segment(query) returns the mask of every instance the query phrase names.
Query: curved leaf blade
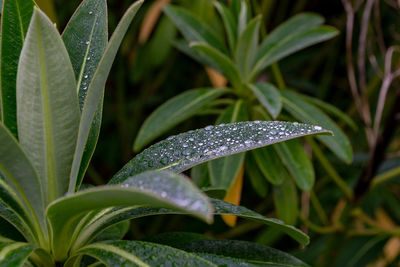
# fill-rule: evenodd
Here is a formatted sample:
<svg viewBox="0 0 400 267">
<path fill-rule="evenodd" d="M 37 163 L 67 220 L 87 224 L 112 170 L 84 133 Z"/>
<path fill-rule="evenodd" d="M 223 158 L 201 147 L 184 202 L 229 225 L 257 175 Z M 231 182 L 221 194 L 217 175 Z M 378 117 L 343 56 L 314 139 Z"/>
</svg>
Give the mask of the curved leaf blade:
<svg viewBox="0 0 400 267">
<path fill-rule="evenodd" d="M 23 266 L 23 265 L 25 261 L 33 251 L 35 248 L 32 244 L 17 242 L 0 242 L 0 266 L 13 266 L 17 267 L 19 266 Z"/>
<path fill-rule="evenodd" d="M 137 241 L 109 241 L 107 242 L 97 243 L 89 245 L 77 251 L 77 254 L 84 254 L 89 255 L 98 259 L 109 266 L 150 266 L 160 266 L 164 265 L 179 266 L 217 266 L 200 257 L 175 248 L 152 243 Z"/>
<path fill-rule="evenodd" d="M 204 162 L 242 152 L 303 136 L 315 134 L 329 134 L 330 132 L 318 126 L 287 122 L 267 121 L 255 121 L 253 122 L 242 122 L 227 124 L 223 124 L 216 126 L 209 126 L 205 128 L 187 132 L 176 136 L 172 136 L 148 148 L 134 158 L 123 167 L 111 180 L 110 184 L 122 183 L 128 177 L 149 170 L 164 169 L 168 169 L 174 172 L 181 172 Z"/>
<path fill-rule="evenodd" d="M 75 149 L 79 119 L 79 108 L 76 91 L 76 83 L 69 57 L 61 38 L 55 26 L 41 10 L 35 8 L 21 55 L 17 79 L 17 99 L 18 131 L 21 147 L 25 150 L 35 167 L 41 180 L 42 190 L 45 195 L 48 203 L 67 192 L 73 154 Z"/>
<path fill-rule="evenodd" d="M 76 147 L 69 182 L 68 192 L 70 193 L 74 192 L 79 185 L 78 177 L 81 167 L 82 158 L 84 157 L 84 152 L 87 144 L 90 137 L 93 120 L 96 120 L 96 113 L 100 102 L 104 93 L 104 87 L 114 59 L 124 36 L 130 24 L 144 0 L 139 0 L 132 4 L 125 13 L 114 32 L 93 76 L 92 80 L 89 85 L 83 109 L 79 126 L 78 139 L 76 143 Z"/>
<path fill-rule="evenodd" d="M 284 91 L 281 92 L 283 99 L 284 108 L 288 110 L 294 117 L 304 122 L 309 123 L 317 123 L 326 128 L 331 129 L 335 136 L 329 138 L 321 136 L 317 137 L 323 143 L 342 160 L 347 163 L 352 161 L 353 154 L 350 142 L 346 135 L 343 132 L 331 119 L 317 108 L 311 104 L 301 99 L 301 95 L 297 93 L 290 91 Z"/>
<path fill-rule="evenodd" d="M 281 96 L 277 88 L 273 85 L 269 83 L 257 83 L 255 84 L 249 84 L 248 86 L 253 93 L 266 110 L 269 112 L 272 117 L 272 118 L 276 119 L 280 113 L 282 108 Z"/>
<path fill-rule="evenodd" d="M 21 199 L 30 200 L 24 202 L 29 211 L 33 209 L 40 222 L 44 223 L 44 200 L 41 185 L 35 169 L 29 159 L 16 140 L 10 131 L 9 132 L 1 122 L 0 125 L 0 143 L 2 144 L 0 147 L 0 172 L 3 173 L 4 177 L 19 195 Z M 41 226 L 45 229 L 44 225 Z"/>
<path fill-rule="evenodd" d="M 53 238 L 52 242 L 56 259 L 61 260 L 65 258 L 70 243 L 65 240 L 70 240 L 75 226 L 79 222 L 80 216 L 90 211 L 118 206 L 135 206 L 142 205 L 174 209 L 195 216 L 208 222 L 212 222 L 212 207 L 209 202 L 207 197 L 190 182 L 179 175 L 168 172 L 152 171 L 133 176 L 125 180 L 121 186 L 105 186 L 79 191 L 73 195 L 61 198 L 51 203 L 47 210 L 47 215 L 49 219 L 53 234 Z"/>
<path fill-rule="evenodd" d="M 298 206 L 297 192 L 294 184 L 286 172 L 283 183 L 279 186 L 274 186 L 273 190 L 273 194 L 275 206 L 277 211 L 278 217 L 286 223 L 291 224 L 295 224 L 296 222 L 299 211 Z"/>
<path fill-rule="evenodd" d="M 278 185 L 282 183 L 283 179 L 283 175 L 282 175 L 285 171 L 284 167 L 273 147 L 263 147 L 265 148 L 258 149 L 251 152 L 259 169 L 267 181 L 274 185 Z"/>
<path fill-rule="evenodd" d="M 35 4 L 32 0 L 5 0 L 2 6 L 1 25 L 1 37 L 0 44 L 1 48 L 0 73 L 1 73 L 0 80 L 1 119 L 4 124 L 12 133 L 16 137 L 18 136 L 17 123 L 17 113 L 16 86 L 18 63 L 25 38 L 31 18 L 33 12 L 33 8 Z"/>
<path fill-rule="evenodd" d="M 179 95 L 172 98 L 155 110 L 145 121 L 140 129 L 135 141 L 134 150 L 137 151 L 144 147 L 156 138 L 181 122 L 193 116 L 205 106 L 209 104 L 211 101 L 230 91 L 222 88 L 202 88 L 187 91 Z"/>
<path fill-rule="evenodd" d="M 234 51 L 236 45 L 237 35 L 237 23 L 234 18 L 232 12 L 224 5 L 217 1 L 214 1 L 214 4 L 221 17 L 223 21 L 229 45 L 231 51 Z"/>
</svg>

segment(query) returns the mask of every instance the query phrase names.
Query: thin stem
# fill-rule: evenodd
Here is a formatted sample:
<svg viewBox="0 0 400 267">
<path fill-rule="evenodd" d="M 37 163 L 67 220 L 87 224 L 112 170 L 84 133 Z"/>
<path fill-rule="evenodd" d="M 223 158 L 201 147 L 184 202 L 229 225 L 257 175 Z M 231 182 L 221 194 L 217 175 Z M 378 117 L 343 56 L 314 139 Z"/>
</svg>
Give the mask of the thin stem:
<svg viewBox="0 0 400 267">
<path fill-rule="evenodd" d="M 317 214 L 321 221 L 324 225 L 327 225 L 329 221 L 327 216 L 323 208 L 314 191 L 312 191 L 311 190 L 310 195 L 311 202 Z"/>
<path fill-rule="evenodd" d="M 334 233 L 341 230 L 334 226 L 320 226 L 312 222 L 308 219 L 300 215 L 300 220 L 310 229 L 315 232 L 322 234 L 327 234 Z"/>
<path fill-rule="evenodd" d="M 395 168 L 394 168 L 387 171 L 376 176 L 375 177 L 372 181 L 371 186 L 372 187 L 376 186 L 389 180 L 395 178 L 395 177 L 400 175 L 400 166 Z"/>
</svg>

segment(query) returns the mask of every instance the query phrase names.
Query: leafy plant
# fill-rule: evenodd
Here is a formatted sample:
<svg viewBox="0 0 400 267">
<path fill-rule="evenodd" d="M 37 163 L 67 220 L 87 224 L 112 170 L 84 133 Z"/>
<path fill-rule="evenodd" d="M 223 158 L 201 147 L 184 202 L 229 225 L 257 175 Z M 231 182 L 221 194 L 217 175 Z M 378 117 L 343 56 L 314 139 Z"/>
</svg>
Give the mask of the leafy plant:
<svg viewBox="0 0 400 267">
<path fill-rule="evenodd" d="M 352 150 L 349 140 L 340 128 L 321 109 L 326 110 L 353 125 L 352 120 L 335 107 L 316 99 L 300 94 L 285 86 L 276 62 L 297 51 L 312 45 L 329 39 L 337 35 L 337 30 L 332 27 L 323 25 L 324 19 L 317 14 L 307 13 L 298 14 L 283 23 L 264 38 L 259 40 L 262 21 L 261 15 L 252 18 L 248 0 L 233 0 L 229 6 L 214 0 L 214 5 L 220 16 L 224 33 L 218 34 L 194 14 L 181 7 L 169 5 L 164 7 L 164 12 L 180 31 L 185 39 L 173 43 L 178 49 L 200 63 L 217 71 L 225 77 L 230 85 L 226 88 L 205 88 L 193 89 L 174 97 L 154 111 L 144 122 L 135 140 L 134 150 L 138 151 L 180 123 L 195 115 L 214 114 L 218 116 L 216 123 L 226 123 L 250 120 L 270 120 L 278 118 L 301 121 L 307 123 L 319 124 L 335 133 L 334 137 L 317 136 L 318 140 L 327 147 L 339 158 L 349 164 L 352 159 Z M 267 189 L 266 179 L 274 188 L 275 203 L 280 218 L 289 223 L 295 223 L 298 211 L 296 190 L 293 186 L 293 180 L 298 188 L 308 192 L 312 189 L 315 179 L 313 164 L 301 142 L 295 140 L 209 162 L 207 166 L 200 166 L 198 172 L 194 168 L 193 177 L 205 191 L 219 191 L 225 200 L 236 199 L 233 203 L 238 204 L 242 188 L 236 185 L 242 183 L 244 166 L 252 166 L 245 169 L 256 192 L 264 197 Z M 352 193 L 347 184 L 336 176 L 332 178 L 348 197 L 352 198 Z M 279 88 L 271 83 L 265 81 L 264 70 L 271 67 Z M 205 168 L 209 169 L 206 177 L 197 177 Z M 288 210 L 280 205 L 286 201 Z M 321 160 L 327 161 L 322 154 Z"/>
<path fill-rule="evenodd" d="M 107 185 L 96 187 L 82 187 L 82 180 L 96 145 L 100 127 L 105 83 L 120 44 L 142 1 L 138 1 L 129 7 L 109 41 L 107 37 L 106 0 L 83 0 L 61 36 L 52 21 L 30 0 L 4 0 L 2 13 L 1 68 L 2 119 L 0 128 L 0 266 L 85 266 L 103 264 L 109 266 L 155 266 L 167 263 L 174 265 L 197 266 L 275 264 L 289 266 L 305 266 L 306 264 L 285 253 L 260 245 L 234 241 L 214 241 L 198 235 L 180 236 L 178 243 L 175 235 L 159 240 L 161 244 L 121 239 L 127 231 L 126 221 L 143 216 L 165 214 L 188 214 L 211 224 L 214 215 L 235 215 L 262 223 L 289 235 L 303 245 L 308 243 L 309 237 L 297 229 L 278 220 L 264 217 L 245 208 L 207 197 L 179 172 L 208 161 L 308 135 L 331 133 L 320 126 L 296 123 L 256 121 L 221 124 L 173 136 L 150 147 L 131 160 Z M 15 22 L 19 34 L 15 34 Z"/>
</svg>

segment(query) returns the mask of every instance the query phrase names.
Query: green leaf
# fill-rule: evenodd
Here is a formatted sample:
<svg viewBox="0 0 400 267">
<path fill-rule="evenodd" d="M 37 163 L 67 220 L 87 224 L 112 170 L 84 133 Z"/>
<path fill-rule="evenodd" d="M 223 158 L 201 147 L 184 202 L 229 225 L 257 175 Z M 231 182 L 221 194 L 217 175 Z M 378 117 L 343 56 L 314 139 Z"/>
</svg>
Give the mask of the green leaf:
<svg viewBox="0 0 400 267">
<path fill-rule="evenodd" d="M 207 59 L 207 62 L 212 62 L 211 66 L 216 66 L 235 88 L 240 88 L 241 86 L 240 75 L 238 70 L 236 66 L 229 57 L 225 55 L 216 49 L 205 43 L 191 42 L 190 47 L 197 51 L 201 56 Z"/>
<path fill-rule="evenodd" d="M 246 27 L 250 17 L 251 17 L 250 10 L 247 0 L 240 0 L 236 2 L 237 9 L 237 14 L 236 12 L 237 18 L 238 29 L 237 27 L 238 36 L 240 36 L 242 34 Z M 232 6 L 234 5 L 236 4 L 232 4 Z"/>
<path fill-rule="evenodd" d="M 266 246 L 244 241 L 218 240 L 200 240 L 198 241 L 194 241 L 188 242 L 178 247 L 186 251 L 194 253 L 209 260 L 216 259 L 214 255 L 229 257 L 224 260 L 229 262 L 229 258 L 238 259 L 246 263 L 255 264 L 255 266 L 288 266 L 292 267 L 296 266 L 301 267 L 309 266 L 308 265 L 287 253 Z M 236 266 L 230 264 L 226 266 Z M 220 258 L 221 262 L 224 258 Z"/>
<path fill-rule="evenodd" d="M 250 21 L 239 37 L 235 51 L 235 62 L 238 67 L 241 76 L 243 81 L 249 81 L 249 76 L 252 70 L 254 59 L 257 53 L 259 36 L 259 32 L 261 20 L 262 16 L 258 16 Z"/>
<path fill-rule="evenodd" d="M 4 205 L 0 200 L 0 242 L 11 241 L 23 241 L 25 240 L 23 236 L 14 225 L 6 220 L 7 219 L 2 218 L 2 214 L 1 209 L 2 209 L 1 205 Z M 5 206 L 3 207 L 6 208 Z"/>
<path fill-rule="evenodd" d="M 15 137 L 17 137 L 18 133 L 17 127 L 16 84 L 18 65 L 20 55 L 28 28 L 31 18 L 33 12 L 33 8 L 35 4 L 32 0 L 4 0 L 1 21 L 1 39 L 0 44 L 1 48 L 0 73 L 0 87 L 1 93 L 0 97 L 1 101 L 1 119 L 5 126 L 7 126 Z"/>
<path fill-rule="evenodd" d="M 209 59 L 207 55 L 203 55 L 199 53 L 194 49 L 190 47 L 189 43 L 188 43 L 184 40 L 177 40 L 172 42 L 175 48 L 189 57 L 203 65 L 209 66 L 218 71 L 218 72 L 222 72 L 216 64 Z"/>
<path fill-rule="evenodd" d="M 308 123 L 312 123 L 319 124 L 323 127 L 332 130 L 334 137 L 323 137 L 325 136 L 316 137 L 322 142 L 329 148 L 341 159 L 345 162 L 349 164 L 352 160 L 353 156 L 352 148 L 350 142 L 347 137 L 339 127 L 326 115 L 317 108 L 311 104 L 301 99 L 301 95 L 292 91 L 283 90 L 281 93 L 283 97 L 282 102 L 283 100 L 284 108 L 286 109 L 296 118 L 304 122 Z"/>
<path fill-rule="evenodd" d="M 245 260 L 229 257 L 218 255 L 207 253 L 191 253 L 193 254 L 203 258 L 217 265 L 218 266 L 241 267 L 253 267 L 260 266 L 258 262 L 253 264 L 248 262 L 243 261 Z"/>
<path fill-rule="evenodd" d="M 269 83 L 256 83 L 254 84 L 249 84 L 248 86 L 253 93 L 266 110 L 267 110 L 272 117 L 272 118 L 276 119 L 280 113 L 281 111 L 282 106 L 281 97 L 279 92 L 277 88 L 273 85 Z"/>
<path fill-rule="evenodd" d="M 109 241 L 107 242 L 91 244 L 77 251 L 77 254 L 84 254 L 92 256 L 101 261 L 108 266 L 118 267 L 127 266 L 161 266 L 165 265 L 172 266 L 217 266 L 195 255 L 170 247 L 152 243 L 137 241 Z"/>
<path fill-rule="evenodd" d="M 125 236 L 129 229 L 130 223 L 129 221 L 123 221 L 108 228 L 103 231 L 100 235 L 95 238 L 94 242 L 98 242 L 108 240 L 119 240 L 123 238 Z"/>
<path fill-rule="evenodd" d="M 78 180 L 78 176 L 81 169 L 81 163 L 85 155 L 84 152 L 88 143 L 88 139 L 90 138 L 92 125 L 94 120 L 98 119 L 96 115 L 98 108 L 98 106 L 104 94 L 104 87 L 113 62 L 123 38 L 131 22 L 135 16 L 143 1 L 144 0 L 140 0 L 132 4 L 125 13 L 114 32 L 106 49 L 99 63 L 95 73 L 89 86 L 82 112 L 79 128 L 78 138 L 73 161 L 68 192 L 72 193 L 78 188 L 81 181 Z"/>
<path fill-rule="evenodd" d="M 283 174 L 285 170 L 284 166 L 278 156 L 273 147 L 263 147 L 265 148 L 258 149 L 251 152 L 259 169 L 267 180 L 274 185 L 278 185 L 282 183 L 283 179 Z"/>
<path fill-rule="evenodd" d="M 255 159 L 252 153 L 247 153 L 246 157 L 245 166 L 245 172 L 247 176 L 250 180 L 253 190 L 262 198 L 264 198 L 267 196 L 269 187 L 267 182 L 263 175 L 256 164 Z"/>
<path fill-rule="evenodd" d="M 245 153 L 240 153 L 235 155 L 221 158 L 213 160 L 208 162 L 208 166 L 210 175 L 211 185 L 212 188 L 224 189 L 226 192 L 230 189 L 243 164 Z M 229 106 L 217 121 L 217 124 L 224 123 L 229 123 L 243 121 L 247 120 L 247 113 L 245 105 L 243 101 L 239 100 Z M 227 140 L 228 142 L 231 140 Z"/>
<path fill-rule="evenodd" d="M 256 121 L 254 122 L 241 122 L 229 124 L 223 124 L 216 126 L 209 126 L 205 128 L 187 132 L 167 139 L 151 146 L 135 157 L 129 162 L 114 176 L 110 182 L 112 184 L 122 183 L 128 177 L 148 170 L 167 169 L 178 173 L 188 169 L 194 166 L 214 159 L 239 153 L 276 143 L 307 135 L 318 134 L 329 134 L 330 132 L 318 126 L 314 126 L 296 123 L 271 121 Z"/>
<path fill-rule="evenodd" d="M 0 122 L 0 143 L 2 144 L 0 147 L 0 171 L 8 183 L 24 201 L 26 209 L 35 212 L 31 215 L 42 223 L 42 229 L 45 230 L 44 207 L 44 201 L 40 182 L 36 172 L 32 164 L 10 131 Z"/>
<path fill-rule="evenodd" d="M 0 242 L 0 266 L 9 267 L 14 267 L 23 266 L 25 261 L 33 251 L 35 247 L 31 244 L 19 242 Z"/>
<path fill-rule="evenodd" d="M 76 91 L 76 85 L 73 71 L 67 51 L 57 30 L 53 24 L 41 10 L 35 8 L 21 55 L 17 80 L 17 95 L 18 133 L 21 146 L 27 153 L 37 171 L 41 181 L 42 190 L 46 197 L 48 203 L 67 192 L 73 154 L 75 149 L 79 119 L 79 108 Z"/>
<path fill-rule="evenodd" d="M 287 173 L 284 175 L 284 182 L 279 186 L 274 186 L 273 194 L 275 206 L 278 214 L 278 217 L 286 223 L 291 224 L 295 224 L 297 219 L 298 213 L 298 204 L 296 187 L 290 178 Z"/>
<path fill-rule="evenodd" d="M 130 177 L 120 186 L 102 186 L 77 192 L 73 195 L 61 198 L 51 203 L 47 210 L 47 213 L 53 234 L 52 247 L 55 248 L 54 255 L 57 260 L 63 260 L 66 256 L 73 229 L 79 222 L 80 216 L 86 214 L 87 212 L 117 206 L 129 206 L 146 205 L 154 207 L 170 208 L 193 215 L 208 222 L 212 222 L 212 208 L 206 196 L 201 192 L 189 181 L 179 175 L 168 172 L 153 171 Z"/>
<path fill-rule="evenodd" d="M 315 179 L 315 175 L 312 163 L 310 159 L 306 153 L 301 143 L 297 140 L 290 140 L 290 141 L 278 144 L 277 143 L 274 147 L 286 167 L 300 189 L 304 191 L 310 191 L 314 184 Z"/>
<path fill-rule="evenodd" d="M 221 88 L 202 88 L 187 91 L 179 95 L 174 97 L 155 110 L 145 121 L 140 129 L 135 141 L 134 148 L 135 152 L 139 150 L 156 138 L 181 122 L 195 115 L 213 100 L 217 98 L 223 94 L 228 92 L 228 90 Z"/>
<path fill-rule="evenodd" d="M 220 15 L 223 21 L 230 49 L 233 52 L 236 46 L 237 34 L 237 27 L 235 18 L 233 16 L 232 12 L 224 5 L 217 1 L 214 1 L 214 4 Z"/>
<path fill-rule="evenodd" d="M 214 33 L 209 27 L 202 22 L 195 16 L 188 11 L 182 8 L 174 6 L 169 5 L 163 7 L 164 12 L 173 22 L 183 35 L 188 42 L 202 42 L 206 43 L 210 46 L 222 53 L 226 54 L 226 49 L 224 45 L 219 36 Z"/>
<path fill-rule="evenodd" d="M 262 43 L 256 58 L 258 59 L 253 70 L 252 77 L 253 78 L 266 67 L 288 55 L 312 45 L 329 39 L 338 34 L 338 31 L 332 27 L 326 26 L 320 26 L 323 22 L 323 18 L 318 15 L 308 13 L 304 13 L 293 17 L 281 25 L 273 31 L 271 33 Z"/>
<path fill-rule="evenodd" d="M 91 81 L 102 56 L 106 48 L 108 39 L 107 18 L 107 5 L 105 0 L 84 0 L 75 12 L 68 23 L 62 35 L 62 38 L 69 54 L 77 82 L 77 90 L 79 99 L 80 107 L 82 110 L 88 86 Z"/>
</svg>

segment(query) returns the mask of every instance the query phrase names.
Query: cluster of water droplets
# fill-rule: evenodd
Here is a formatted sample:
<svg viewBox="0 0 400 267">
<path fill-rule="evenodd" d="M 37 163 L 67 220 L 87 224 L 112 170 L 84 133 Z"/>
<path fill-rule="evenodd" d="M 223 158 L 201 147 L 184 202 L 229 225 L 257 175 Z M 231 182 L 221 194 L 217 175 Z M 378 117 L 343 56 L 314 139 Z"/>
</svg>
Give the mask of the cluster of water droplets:
<svg viewBox="0 0 400 267">
<path fill-rule="evenodd" d="M 190 211 L 208 214 L 210 212 L 210 208 L 206 199 L 195 190 L 191 182 L 179 175 L 167 172 L 156 172 L 146 172 L 131 177 L 125 180 L 120 186 L 124 188 L 136 188 L 142 191 L 149 192 L 162 198 L 166 201 Z"/>
<path fill-rule="evenodd" d="M 327 132 L 322 127 L 299 123 L 271 121 L 254 121 L 252 122 L 239 122 L 214 126 L 208 126 L 202 129 L 195 130 L 173 136 L 150 147 L 138 155 L 132 160 L 113 178 L 112 182 L 117 183 L 122 182 L 125 177 L 148 170 L 161 169 L 168 169 L 175 172 L 180 172 L 206 161 L 225 156 L 238 153 L 256 148 L 306 135 Z"/>
</svg>

